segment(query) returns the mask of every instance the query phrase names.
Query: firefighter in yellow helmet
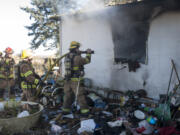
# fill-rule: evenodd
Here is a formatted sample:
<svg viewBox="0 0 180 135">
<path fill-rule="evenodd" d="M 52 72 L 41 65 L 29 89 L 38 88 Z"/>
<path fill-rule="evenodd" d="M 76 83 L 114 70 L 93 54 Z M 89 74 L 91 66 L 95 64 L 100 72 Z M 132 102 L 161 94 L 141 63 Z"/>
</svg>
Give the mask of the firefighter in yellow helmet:
<svg viewBox="0 0 180 135">
<path fill-rule="evenodd" d="M 8 93 L 8 95 L 11 99 L 13 97 L 15 93 L 13 88 L 14 88 L 15 83 L 14 76 L 14 68 L 15 62 L 12 56 L 13 52 L 12 48 L 8 47 L 7 47 L 4 52 L 5 52 L 5 55 L 3 59 L 1 59 L 1 64 L 0 79 L 0 85 L 1 97 L 2 99 L 5 91 L 6 89 Z"/>
<path fill-rule="evenodd" d="M 21 54 L 21 59 L 22 59 L 19 63 L 18 67 L 18 71 L 20 78 L 21 88 L 23 91 L 22 101 L 23 100 L 30 101 L 34 101 L 34 98 L 36 91 L 37 86 L 39 82 L 39 78 L 38 78 L 32 65 L 32 56 L 30 51 L 28 50 L 23 50 Z"/>
<path fill-rule="evenodd" d="M 79 50 L 80 44 L 79 42 L 73 41 L 72 41 L 69 48 L 69 53 L 65 58 L 65 76 L 64 93 L 63 112 L 65 114 L 70 113 L 71 111 L 71 106 L 74 100 L 75 99 L 75 103 L 77 100 L 77 102 L 80 106 L 80 111 L 82 115 L 90 113 L 89 112 L 89 108 L 86 101 L 85 96 L 85 92 L 82 86 L 81 85 L 80 81 L 82 81 L 84 74 L 84 65 L 90 63 L 91 59 L 91 55 L 92 51 L 91 49 L 87 49 L 86 53 L 87 51 L 86 57 L 82 57 L 81 55 L 81 51 Z M 74 96 L 75 98 L 73 98 Z"/>
</svg>

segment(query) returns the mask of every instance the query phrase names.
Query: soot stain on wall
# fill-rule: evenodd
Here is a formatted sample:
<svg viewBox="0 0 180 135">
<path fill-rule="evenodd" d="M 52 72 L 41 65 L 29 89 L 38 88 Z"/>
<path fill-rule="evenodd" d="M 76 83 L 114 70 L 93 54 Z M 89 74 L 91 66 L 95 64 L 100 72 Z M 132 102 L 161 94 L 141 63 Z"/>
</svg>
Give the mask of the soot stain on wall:
<svg viewBox="0 0 180 135">
<path fill-rule="evenodd" d="M 114 59 L 115 63 L 119 63 L 119 62 L 123 63 L 131 61 L 133 61 L 145 64 L 146 63 L 146 58 L 147 54 L 146 50 L 150 24 L 152 19 L 157 16 L 161 13 L 172 10 L 179 10 L 180 4 L 179 0 L 158 0 L 160 1 L 154 0 L 149 0 L 142 2 L 123 5 L 118 5 L 114 7 L 113 6 L 113 10 L 110 10 L 109 14 L 111 19 L 110 20 L 111 27 L 112 33 L 112 38 L 114 45 Z"/>
</svg>

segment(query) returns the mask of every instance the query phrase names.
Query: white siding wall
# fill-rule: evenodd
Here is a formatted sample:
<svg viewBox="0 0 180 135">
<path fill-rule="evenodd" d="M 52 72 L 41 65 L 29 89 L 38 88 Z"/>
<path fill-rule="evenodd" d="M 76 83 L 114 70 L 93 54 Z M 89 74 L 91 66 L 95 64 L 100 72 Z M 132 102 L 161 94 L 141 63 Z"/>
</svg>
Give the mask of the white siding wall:
<svg viewBox="0 0 180 135">
<path fill-rule="evenodd" d="M 180 74 L 180 36 L 180 13 L 176 12 L 172 12 L 161 15 L 157 18 L 151 23 L 149 36 L 148 41 L 148 65 L 143 65 L 135 72 L 129 72 L 127 67 L 120 71 L 121 65 L 113 65 L 113 58 L 114 57 L 113 50 L 113 45 L 110 27 L 107 21 L 102 19 L 84 19 L 84 21 L 76 21 L 71 18 L 64 18 L 62 25 L 62 51 L 63 53 L 67 52 L 70 42 L 74 40 L 78 41 L 82 43 L 82 50 L 89 48 L 95 50 L 95 54 L 92 57 L 92 62 L 88 65 L 85 66 L 86 77 L 91 78 L 93 81 L 95 86 L 112 88 L 118 90 L 129 90 L 146 89 L 151 97 L 157 98 L 159 94 L 166 93 L 170 74 L 171 64 L 171 59 L 174 59 L 177 69 Z M 173 80 L 173 84 L 176 79 L 174 73 Z M 144 80 L 147 83 L 145 87 L 143 86 Z"/>
</svg>

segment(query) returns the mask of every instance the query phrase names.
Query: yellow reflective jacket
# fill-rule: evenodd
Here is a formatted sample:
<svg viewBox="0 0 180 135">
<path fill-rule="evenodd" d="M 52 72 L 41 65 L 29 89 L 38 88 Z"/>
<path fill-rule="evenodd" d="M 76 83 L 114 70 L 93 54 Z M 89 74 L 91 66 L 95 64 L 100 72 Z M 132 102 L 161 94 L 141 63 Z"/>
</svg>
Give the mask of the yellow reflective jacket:
<svg viewBox="0 0 180 135">
<path fill-rule="evenodd" d="M 2 59 L 1 58 L 0 65 L 1 65 L 0 68 L 0 78 L 3 79 L 13 79 L 14 77 L 14 68 L 15 62 L 13 58 L 10 58 L 6 57 Z"/>
<path fill-rule="evenodd" d="M 31 62 L 30 61 L 26 61 L 24 60 L 20 62 L 19 65 L 19 72 L 18 70 L 21 80 L 21 88 L 27 89 L 30 88 L 34 88 L 32 89 L 36 88 L 39 82 L 39 80 L 40 79 L 36 78 L 36 75 L 33 67 Z"/>
</svg>

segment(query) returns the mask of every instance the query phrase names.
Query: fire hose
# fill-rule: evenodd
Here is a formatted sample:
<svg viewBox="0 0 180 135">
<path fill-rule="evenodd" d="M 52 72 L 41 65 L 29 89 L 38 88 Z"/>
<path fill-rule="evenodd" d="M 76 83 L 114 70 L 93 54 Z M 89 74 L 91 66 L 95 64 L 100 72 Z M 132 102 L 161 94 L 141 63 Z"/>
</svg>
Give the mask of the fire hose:
<svg viewBox="0 0 180 135">
<path fill-rule="evenodd" d="M 53 65 L 51 65 L 48 71 L 42 81 L 42 83 L 44 83 L 48 77 L 48 76 L 55 65 L 61 60 L 69 54 L 70 53 L 67 53 L 63 55 L 56 60 Z M 40 95 L 42 87 L 40 86 L 42 85 L 38 85 L 36 93 L 36 97 L 38 97 Z M 81 54 L 85 53 L 83 54 L 85 54 L 88 52 L 86 51 L 81 51 Z M 94 54 L 94 51 L 92 51 L 91 54 Z"/>
<path fill-rule="evenodd" d="M 45 76 L 42 81 L 44 83 L 46 80 L 51 71 L 56 64 L 61 60 L 69 54 L 67 53 L 63 55 L 56 60 L 53 65 L 52 64 Z M 42 87 L 41 87 L 39 84 L 37 88 L 36 97 L 38 97 L 40 95 Z"/>
</svg>

